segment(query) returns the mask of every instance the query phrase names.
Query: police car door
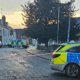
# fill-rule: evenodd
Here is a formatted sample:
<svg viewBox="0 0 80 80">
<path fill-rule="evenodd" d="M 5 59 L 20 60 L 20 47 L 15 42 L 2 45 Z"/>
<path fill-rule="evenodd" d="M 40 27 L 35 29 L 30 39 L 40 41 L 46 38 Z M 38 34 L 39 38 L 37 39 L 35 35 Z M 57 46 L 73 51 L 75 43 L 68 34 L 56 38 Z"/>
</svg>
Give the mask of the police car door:
<svg viewBox="0 0 80 80">
<path fill-rule="evenodd" d="M 18 46 L 22 46 L 21 40 L 17 40 L 17 44 Z"/>
<path fill-rule="evenodd" d="M 76 46 L 71 48 L 68 50 L 68 62 L 73 62 L 79 64 L 80 60 L 80 46 Z"/>
<path fill-rule="evenodd" d="M 12 42 L 12 46 L 16 46 L 16 40 L 13 40 Z"/>
</svg>

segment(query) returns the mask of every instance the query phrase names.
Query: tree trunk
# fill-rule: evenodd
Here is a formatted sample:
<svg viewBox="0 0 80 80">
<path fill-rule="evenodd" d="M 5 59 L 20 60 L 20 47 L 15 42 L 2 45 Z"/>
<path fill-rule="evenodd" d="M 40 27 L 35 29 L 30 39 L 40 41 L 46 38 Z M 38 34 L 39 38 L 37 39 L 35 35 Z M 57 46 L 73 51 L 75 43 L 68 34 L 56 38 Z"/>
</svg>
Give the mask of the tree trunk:
<svg viewBox="0 0 80 80">
<path fill-rule="evenodd" d="M 46 42 L 45 45 L 48 49 L 48 42 Z"/>
</svg>

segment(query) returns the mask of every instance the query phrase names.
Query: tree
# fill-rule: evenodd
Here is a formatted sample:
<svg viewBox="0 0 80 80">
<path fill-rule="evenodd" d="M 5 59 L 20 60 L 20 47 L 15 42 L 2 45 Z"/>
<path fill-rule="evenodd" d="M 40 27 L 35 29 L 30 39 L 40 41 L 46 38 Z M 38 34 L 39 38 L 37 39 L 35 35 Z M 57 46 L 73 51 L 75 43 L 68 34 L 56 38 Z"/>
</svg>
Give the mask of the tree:
<svg viewBox="0 0 80 80">
<path fill-rule="evenodd" d="M 57 28 L 55 27 L 52 28 L 51 24 L 50 26 L 49 23 L 50 22 L 52 22 L 54 17 L 55 21 L 54 22 L 58 21 L 57 20 L 57 15 L 55 15 L 57 11 L 57 10 L 54 9 L 58 6 L 59 0 L 36 0 L 38 1 L 34 0 L 34 3 L 29 3 L 28 1 L 28 6 L 24 5 L 25 6 L 21 6 L 23 7 L 23 11 L 25 12 L 25 15 L 21 14 L 24 16 L 23 21 L 24 19 L 24 23 L 27 27 L 27 30 L 26 31 L 27 35 L 32 37 L 33 38 L 39 38 L 39 41 L 42 42 L 46 43 L 46 45 L 49 39 L 50 39 L 52 35 L 50 34 L 51 28 L 52 30 L 53 29 Z M 52 34 L 53 32 L 53 34 L 57 32 L 55 30 L 51 32 Z M 55 22 L 53 26 L 56 26 Z M 55 37 L 54 35 L 53 38 Z"/>
<path fill-rule="evenodd" d="M 22 14 L 24 22 L 23 26 L 24 24 L 27 28 L 26 27 L 26 32 L 27 36 L 34 38 L 39 39 L 39 42 L 47 43 L 46 44 L 47 47 L 48 40 L 52 38 L 52 39 L 56 40 L 57 36 L 56 38 L 57 34 L 56 36 L 57 32 L 57 23 L 58 15 L 57 17 L 58 11 L 58 6 L 62 6 L 60 16 L 60 22 L 59 20 L 60 24 L 60 30 L 59 39 L 63 41 L 67 40 L 68 26 L 69 13 L 70 7 L 69 8 L 70 3 L 65 3 L 63 4 L 59 1 L 61 0 L 34 0 L 34 2 L 32 3 L 29 2 L 23 5 L 22 4 L 24 14 Z M 75 37 L 75 35 L 77 32 L 74 33 L 74 30 L 75 29 L 74 26 L 76 22 L 75 19 L 71 18 L 73 19 L 71 21 L 73 22 L 74 20 L 74 25 L 72 22 L 71 25 L 71 34 L 73 31 L 73 34 L 70 35 L 71 38 L 70 39 L 76 38 Z M 71 12 L 72 10 L 71 15 L 75 14 L 74 13 L 74 9 L 75 9 L 73 5 Z M 77 28 L 76 29 L 77 31 Z"/>
<path fill-rule="evenodd" d="M 67 41 L 68 32 L 68 28 L 69 18 L 69 14 L 70 6 L 69 8 L 70 4 L 70 1 L 69 3 L 61 4 L 62 8 L 61 7 L 60 20 L 60 31 L 58 32 L 60 32 L 59 36 L 59 40 L 63 40 L 63 41 L 67 42 L 66 39 Z M 75 6 L 72 6 L 71 11 L 71 23 L 70 27 L 71 25 L 70 30 L 70 40 L 77 40 L 79 38 L 75 35 L 78 34 L 80 30 L 79 29 L 77 26 L 79 25 L 76 25 L 76 19 L 74 18 L 73 17 L 75 10 Z M 76 26 L 76 27 L 75 28 L 75 26 Z"/>
</svg>

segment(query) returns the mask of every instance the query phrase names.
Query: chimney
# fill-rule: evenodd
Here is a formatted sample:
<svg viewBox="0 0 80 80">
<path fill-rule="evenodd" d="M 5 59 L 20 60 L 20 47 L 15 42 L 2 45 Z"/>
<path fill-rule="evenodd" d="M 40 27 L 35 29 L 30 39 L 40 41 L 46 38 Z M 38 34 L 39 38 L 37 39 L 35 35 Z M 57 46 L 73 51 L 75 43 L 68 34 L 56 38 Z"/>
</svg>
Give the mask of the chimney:
<svg viewBox="0 0 80 80">
<path fill-rule="evenodd" d="M 3 14 L 2 18 L 3 22 L 6 22 L 6 18 Z"/>
</svg>

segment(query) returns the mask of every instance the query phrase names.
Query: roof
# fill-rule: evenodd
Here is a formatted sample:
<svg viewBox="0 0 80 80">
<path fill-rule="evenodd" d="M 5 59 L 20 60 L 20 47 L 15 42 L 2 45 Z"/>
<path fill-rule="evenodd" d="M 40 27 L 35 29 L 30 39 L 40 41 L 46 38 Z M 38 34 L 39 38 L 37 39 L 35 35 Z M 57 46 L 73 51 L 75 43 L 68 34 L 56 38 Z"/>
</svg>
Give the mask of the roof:
<svg viewBox="0 0 80 80">
<path fill-rule="evenodd" d="M 3 21 L 0 23 L 1 27 L 3 27 L 7 29 L 15 31 L 13 28 L 8 25 L 8 22 L 6 22 L 6 18 L 3 14 L 2 19 L 0 19 L 0 21 Z"/>
<path fill-rule="evenodd" d="M 80 43 L 74 42 L 76 43 L 64 43 L 58 45 L 80 45 Z"/>
</svg>

